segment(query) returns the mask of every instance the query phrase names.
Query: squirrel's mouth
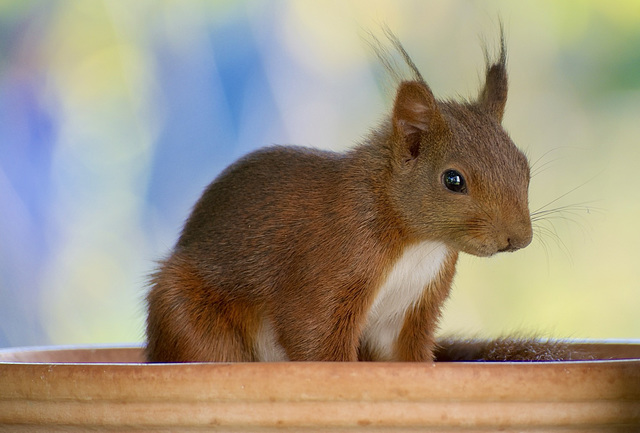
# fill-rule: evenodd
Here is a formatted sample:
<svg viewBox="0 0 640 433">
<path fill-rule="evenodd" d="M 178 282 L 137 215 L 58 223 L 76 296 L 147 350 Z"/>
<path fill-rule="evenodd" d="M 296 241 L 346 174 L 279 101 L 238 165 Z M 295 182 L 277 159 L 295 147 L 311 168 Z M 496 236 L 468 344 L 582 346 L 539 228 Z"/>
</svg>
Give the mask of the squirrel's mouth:
<svg viewBox="0 0 640 433">
<path fill-rule="evenodd" d="M 498 250 L 498 253 L 505 252 L 513 252 L 518 250 L 522 248 L 520 247 L 511 245 L 511 243 L 510 242 L 507 246 Z"/>
<path fill-rule="evenodd" d="M 530 243 L 530 239 L 529 241 L 515 241 L 510 238 L 509 237 L 506 241 L 507 245 L 502 248 L 498 249 L 498 252 L 513 252 L 525 247 Z"/>
<path fill-rule="evenodd" d="M 466 253 L 478 257 L 490 257 L 494 255 L 500 251 L 494 246 L 487 244 L 476 244 L 472 245 L 467 245 L 460 249 Z"/>
<path fill-rule="evenodd" d="M 501 244 L 494 240 L 488 240 L 484 242 L 468 242 L 460 248 L 465 253 L 479 257 L 489 257 L 499 253 L 508 252 L 514 252 L 523 248 L 529 245 L 532 239 L 521 240 L 508 238 Z"/>
</svg>

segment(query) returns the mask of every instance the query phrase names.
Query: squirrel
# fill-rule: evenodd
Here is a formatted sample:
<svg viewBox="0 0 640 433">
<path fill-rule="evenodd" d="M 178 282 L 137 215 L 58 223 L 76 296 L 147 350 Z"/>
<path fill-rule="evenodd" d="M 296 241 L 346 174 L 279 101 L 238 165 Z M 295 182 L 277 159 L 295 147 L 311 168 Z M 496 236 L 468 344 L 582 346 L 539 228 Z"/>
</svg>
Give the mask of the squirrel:
<svg viewBox="0 0 640 433">
<path fill-rule="evenodd" d="M 171 254 L 151 277 L 148 304 L 146 356 L 149 362 L 346 361 L 522 360 L 570 359 L 567 346 L 559 342 L 543 342 L 533 339 L 501 339 L 488 342 L 437 340 L 435 336 L 444 303 L 450 292 L 459 252 L 484 257 L 525 248 L 532 240 L 532 226 L 528 205 L 529 163 L 501 125 L 508 93 L 505 39 L 501 34 L 499 57 L 487 62 L 484 85 L 474 101 L 438 100 L 397 38 L 389 32 L 389 39 L 411 70 L 411 78 L 398 82 L 391 114 L 361 143 L 345 153 L 292 146 L 272 146 L 252 152 L 225 169 L 206 189 L 194 207 Z"/>
</svg>

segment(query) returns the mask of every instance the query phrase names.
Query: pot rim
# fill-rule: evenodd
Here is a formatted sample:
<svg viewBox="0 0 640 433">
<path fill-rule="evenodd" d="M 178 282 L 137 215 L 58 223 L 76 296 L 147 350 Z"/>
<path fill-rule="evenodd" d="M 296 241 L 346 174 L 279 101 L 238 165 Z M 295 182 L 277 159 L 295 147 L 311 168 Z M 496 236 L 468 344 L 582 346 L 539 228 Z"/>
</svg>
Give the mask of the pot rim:
<svg viewBox="0 0 640 433">
<path fill-rule="evenodd" d="M 0 348 L 0 365 L 14 364 L 27 365 L 33 364 L 66 365 L 80 364 L 85 365 L 106 365 L 117 364 L 140 365 L 171 365 L 178 366 L 182 365 L 233 364 L 244 364 L 242 363 L 219 363 L 203 362 L 181 363 L 149 363 L 140 358 L 144 347 L 144 343 L 133 343 L 111 344 L 100 344 L 54 345 L 11 347 Z M 492 361 L 471 361 L 437 362 L 437 364 L 473 365 L 510 364 L 516 365 L 561 364 L 607 363 L 622 362 L 640 362 L 640 339 L 572 339 L 563 340 L 579 349 L 583 349 L 595 351 L 597 358 L 588 360 L 546 361 Z M 111 359 L 102 361 L 82 360 L 64 360 L 75 354 L 93 354 L 95 358 L 99 359 L 101 355 L 109 355 Z M 52 359 L 33 360 L 34 355 L 52 355 Z M 295 364 L 319 364 L 322 362 L 304 362 Z M 374 364 L 413 364 L 405 363 L 391 362 Z M 124 360 L 119 360 L 120 356 L 124 356 Z M 372 363 L 361 363 L 364 365 Z"/>
</svg>

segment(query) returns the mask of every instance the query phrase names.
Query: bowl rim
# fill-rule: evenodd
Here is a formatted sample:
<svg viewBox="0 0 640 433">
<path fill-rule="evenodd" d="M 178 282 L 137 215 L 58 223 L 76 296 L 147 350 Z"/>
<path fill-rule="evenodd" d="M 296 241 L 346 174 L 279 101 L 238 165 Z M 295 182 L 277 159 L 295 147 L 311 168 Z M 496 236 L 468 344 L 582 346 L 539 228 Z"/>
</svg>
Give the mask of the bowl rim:
<svg viewBox="0 0 640 433">
<path fill-rule="evenodd" d="M 288 362 L 266 363 L 201 362 L 163 363 L 151 363 L 144 361 L 81 361 L 30 360 L 24 361 L 11 359 L 12 355 L 27 355 L 39 353 L 46 354 L 67 355 L 76 352 L 90 352 L 94 353 L 123 351 L 130 352 L 135 356 L 144 349 L 146 343 L 99 343 L 95 344 L 21 346 L 0 348 L 0 365 L 103 365 L 110 365 L 173 366 L 177 368 L 181 366 L 251 364 L 321 364 L 327 362 Z M 471 361 L 437 362 L 433 364 L 478 365 L 520 365 L 524 366 L 566 364 L 577 365 L 581 364 L 640 363 L 640 339 L 572 339 L 564 341 L 577 347 L 592 348 L 602 351 L 608 350 L 613 351 L 619 350 L 622 355 L 584 360 L 538 361 Z M 331 364 L 397 364 L 421 364 L 423 363 L 391 362 L 359 363 L 336 363 Z M 630 352 L 634 352 L 632 356 L 623 355 Z"/>
</svg>

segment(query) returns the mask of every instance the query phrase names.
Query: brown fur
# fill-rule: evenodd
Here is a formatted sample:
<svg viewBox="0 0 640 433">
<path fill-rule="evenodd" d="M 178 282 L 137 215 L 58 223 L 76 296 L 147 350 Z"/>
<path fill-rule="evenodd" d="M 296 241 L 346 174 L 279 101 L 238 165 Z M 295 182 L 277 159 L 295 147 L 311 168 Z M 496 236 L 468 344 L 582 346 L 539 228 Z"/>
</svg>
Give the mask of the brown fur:
<svg viewBox="0 0 640 433">
<path fill-rule="evenodd" d="M 436 346 L 435 334 L 442 311 L 444 303 L 448 297 L 455 270 L 458 254 L 454 253 L 449 256 L 445 265 L 437 279 L 430 284 L 424 291 L 421 301 L 406 315 L 403 327 L 397 342 L 398 359 L 402 361 L 431 361 L 435 358 L 433 351 Z"/>
<path fill-rule="evenodd" d="M 344 154 L 294 147 L 271 147 L 249 154 L 225 170 L 206 190 L 194 208 L 170 257 L 162 263 L 154 277 L 148 297 L 147 356 L 150 361 L 257 361 L 255 344 L 259 329 L 265 321 L 272 325 L 277 342 L 290 360 L 327 361 L 377 360 L 376 350 L 360 342 L 370 308 L 380 288 L 406 247 L 425 241 L 445 243 L 449 254 L 434 280 L 425 286 L 417 303 L 408 309 L 394 348 L 393 359 L 409 361 L 432 361 L 435 345 L 434 335 L 443 305 L 449 293 L 459 250 L 482 257 L 527 246 L 531 239 L 531 225 L 527 203 L 529 165 L 500 125 L 506 99 L 507 85 L 504 48 L 498 62 L 488 66 L 485 85 L 477 101 L 460 103 L 437 100 L 397 40 L 392 41 L 414 72 L 415 78 L 399 83 L 392 113 L 361 145 Z M 447 169 L 456 169 L 465 176 L 468 188 L 466 195 L 447 190 L 441 177 Z"/>
<path fill-rule="evenodd" d="M 254 359 L 251 347 L 252 339 L 258 327 L 258 311 L 251 301 L 238 299 L 231 302 L 219 291 L 210 289 L 195 267 L 181 255 L 173 255 L 163 266 L 163 274 L 154 276 L 154 284 L 157 290 L 150 292 L 148 300 L 154 307 L 155 314 L 149 316 L 147 356 L 157 362 L 208 360 L 228 361 L 241 360 L 250 361 Z"/>
<path fill-rule="evenodd" d="M 438 340 L 434 354 L 436 359 L 441 362 L 464 361 L 534 361 L 538 362 L 555 361 L 586 360 L 593 359 L 592 355 L 583 350 L 577 349 L 570 344 L 562 341 L 539 340 L 534 337 L 503 337 L 491 340 L 473 339 L 457 339 L 451 338 Z"/>
</svg>

